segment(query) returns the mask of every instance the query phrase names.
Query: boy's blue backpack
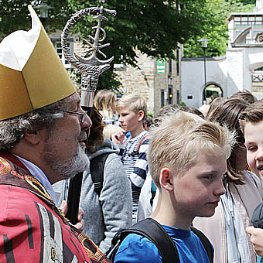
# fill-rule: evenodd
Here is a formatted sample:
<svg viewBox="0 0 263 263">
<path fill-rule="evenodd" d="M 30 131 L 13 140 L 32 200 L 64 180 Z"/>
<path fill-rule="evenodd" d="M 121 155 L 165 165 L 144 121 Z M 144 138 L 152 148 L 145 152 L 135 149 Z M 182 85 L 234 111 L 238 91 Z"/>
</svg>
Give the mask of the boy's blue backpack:
<svg viewBox="0 0 263 263">
<path fill-rule="evenodd" d="M 117 233 L 114 237 L 112 241 L 112 246 L 108 253 L 107 252 L 107 257 L 113 262 L 116 253 L 121 243 L 126 236 L 131 233 L 135 233 L 147 238 L 153 242 L 157 247 L 164 263 L 178 263 L 180 262 L 177 249 L 175 244 L 171 238 L 163 228 L 158 222 L 151 218 L 147 218 L 139 222 L 128 229 L 123 230 Z M 192 227 L 191 230 L 198 236 L 202 243 L 208 255 L 209 259 L 211 263 L 213 262 L 213 249 L 211 244 L 205 235 L 200 231 Z"/>
</svg>

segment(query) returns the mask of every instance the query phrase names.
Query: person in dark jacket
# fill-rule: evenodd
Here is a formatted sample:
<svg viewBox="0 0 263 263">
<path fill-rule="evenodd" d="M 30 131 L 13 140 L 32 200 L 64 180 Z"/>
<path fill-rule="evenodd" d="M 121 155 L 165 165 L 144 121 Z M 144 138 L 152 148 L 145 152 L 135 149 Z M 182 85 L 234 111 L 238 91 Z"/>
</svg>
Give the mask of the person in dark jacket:
<svg viewBox="0 0 263 263">
<path fill-rule="evenodd" d="M 125 173 L 125 171 L 119 155 L 119 148 L 111 140 L 107 139 L 104 140 L 103 133 L 104 123 L 103 125 L 102 116 L 96 108 L 93 108 L 91 117 L 92 123 L 92 128 L 90 131 L 89 137 L 86 143 L 87 153 L 91 163 L 96 159 L 96 165 L 99 162 L 103 162 L 103 157 L 106 153 L 106 160 L 104 164 L 103 175 L 103 183 L 100 194 L 94 191 L 94 185 L 89 168 L 84 172 L 83 177 L 80 202 L 80 206 L 84 212 L 84 231 L 99 247 L 103 252 L 107 252 L 111 245 L 111 241 L 114 236 L 119 230 L 130 227 L 132 223 L 132 199 L 130 182 Z M 55 187 L 56 191 L 63 192 L 62 199 L 67 199 L 68 180 L 63 182 L 59 182 Z"/>
</svg>

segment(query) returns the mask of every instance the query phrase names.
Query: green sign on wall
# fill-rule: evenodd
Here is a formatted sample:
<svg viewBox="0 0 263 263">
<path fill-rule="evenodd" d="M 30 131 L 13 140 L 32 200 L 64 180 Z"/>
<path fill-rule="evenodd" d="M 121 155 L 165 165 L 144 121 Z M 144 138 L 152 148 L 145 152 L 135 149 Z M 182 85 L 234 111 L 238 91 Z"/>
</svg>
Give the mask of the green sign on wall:
<svg viewBox="0 0 263 263">
<path fill-rule="evenodd" d="M 164 60 L 157 60 L 156 64 L 157 74 L 164 74 L 165 72 L 166 65 L 166 61 Z"/>
</svg>

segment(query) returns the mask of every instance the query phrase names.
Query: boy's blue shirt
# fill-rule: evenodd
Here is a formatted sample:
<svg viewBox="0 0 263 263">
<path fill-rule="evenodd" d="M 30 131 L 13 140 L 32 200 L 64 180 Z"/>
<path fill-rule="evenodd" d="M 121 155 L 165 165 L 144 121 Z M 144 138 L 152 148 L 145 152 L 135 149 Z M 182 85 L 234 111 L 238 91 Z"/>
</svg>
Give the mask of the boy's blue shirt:
<svg viewBox="0 0 263 263">
<path fill-rule="evenodd" d="M 123 241 L 120 246 L 118 250 L 114 259 L 114 263 L 122 263 L 126 262 L 139 263 L 162 263 L 162 259 L 160 255 L 156 246 L 148 239 L 139 235 L 135 234 L 129 234 Z M 209 259 L 207 255 L 206 251 L 202 244 L 200 239 L 190 230 L 183 230 L 163 225 L 163 227 L 176 244 L 180 261 L 180 262 L 185 263 L 209 263 Z"/>
</svg>

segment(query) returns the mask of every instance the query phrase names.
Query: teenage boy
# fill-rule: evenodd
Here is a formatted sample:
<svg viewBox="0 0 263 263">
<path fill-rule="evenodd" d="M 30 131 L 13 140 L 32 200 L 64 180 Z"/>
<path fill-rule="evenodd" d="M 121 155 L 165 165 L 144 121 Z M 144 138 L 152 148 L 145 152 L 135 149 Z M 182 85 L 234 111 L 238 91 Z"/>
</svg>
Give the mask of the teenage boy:
<svg viewBox="0 0 263 263">
<path fill-rule="evenodd" d="M 144 130 L 144 121 L 146 116 L 147 110 L 147 106 L 146 101 L 142 97 L 132 94 L 123 96 L 117 103 L 116 106 L 119 116 L 119 123 L 121 128 L 126 132 L 131 132 L 129 137 L 125 142 L 125 133 L 122 132 L 115 135 L 113 141 L 118 144 L 122 144 L 124 149 L 122 153 L 122 161 L 126 171 L 126 173 L 131 182 L 132 191 L 133 207 L 133 223 L 137 223 L 137 214 L 139 198 L 140 192 L 146 178 L 147 163 L 146 154 L 148 146 L 147 131 Z"/>
<path fill-rule="evenodd" d="M 150 143 L 148 151 L 148 159 L 150 171 L 154 182 L 159 190 L 157 206 L 151 217 L 158 222 L 173 240 L 177 248 L 180 262 L 197 262 L 208 263 L 209 259 L 205 249 L 197 235 L 190 229 L 193 219 L 198 216 L 204 217 L 208 217 L 213 215 L 220 199 L 220 197 L 224 192 L 223 178 L 227 168 L 227 160 L 230 155 L 231 147 L 234 143 L 233 134 L 225 128 L 213 123 L 207 121 L 194 114 L 179 111 L 164 118 L 159 126 L 150 132 Z M 114 262 L 145 262 L 158 263 L 163 261 L 156 246 L 148 239 L 137 234 L 129 234 L 122 242 L 115 256 Z"/>
<path fill-rule="evenodd" d="M 263 101 L 259 100 L 248 106 L 241 116 L 240 125 L 244 135 L 245 140 L 245 144 L 247 151 L 247 162 L 251 170 L 261 178 L 263 178 L 263 135 L 262 137 L 263 131 Z M 251 235 L 251 242 L 253 243 L 255 251 L 258 255 L 263 256 L 263 229 L 251 226 L 247 228 L 247 232 Z M 263 262 L 263 259 L 258 259 L 258 262 Z"/>
</svg>

